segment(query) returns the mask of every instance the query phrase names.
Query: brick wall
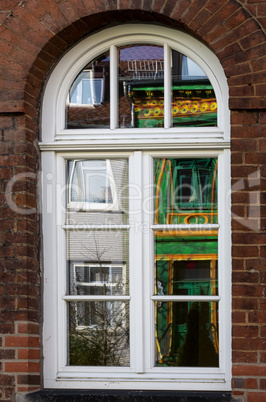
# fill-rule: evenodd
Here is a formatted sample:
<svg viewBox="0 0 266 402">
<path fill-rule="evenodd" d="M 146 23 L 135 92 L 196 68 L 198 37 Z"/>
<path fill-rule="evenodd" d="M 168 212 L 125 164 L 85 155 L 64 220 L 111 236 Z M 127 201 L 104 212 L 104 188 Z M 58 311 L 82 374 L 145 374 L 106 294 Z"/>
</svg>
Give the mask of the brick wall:
<svg viewBox="0 0 266 402">
<path fill-rule="evenodd" d="M 233 309 L 233 383 L 233 395 L 241 400 L 260 402 L 266 398 L 266 312 L 265 308 L 266 276 L 266 238 L 265 233 L 266 171 L 265 164 L 266 100 L 265 96 L 266 82 L 265 35 L 266 19 L 265 0 L 101 0 L 1 0 L 0 5 L 0 209 L 0 258 L 1 262 L 0 281 L 0 306 L 1 310 L 0 331 L 0 400 L 11 401 L 14 393 L 36 389 L 40 384 L 40 334 L 41 312 L 40 302 L 41 282 L 41 259 L 39 253 L 40 235 L 37 205 L 37 190 L 38 154 L 36 143 L 39 134 L 39 117 L 41 97 L 45 81 L 57 60 L 67 49 L 84 36 L 101 28 L 131 21 L 148 22 L 186 30 L 209 46 L 220 60 L 228 80 L 230 92 L 230 108 L 232 112 L 232 169 Z"/>
<path fill-rule="evenodd" d="M 266 348 L 266 328 L 265 293 L 266 289 L 265 238 L 266 221 L 265 216 L 266 189 L 265 150 L 266 115 L 263 111 L 232 112 L 232 209 L 233 219 L 232 223 L 233 233 L 233 329 L 232 333 L 233 357 L 233 387 L 235 395 L 244 395 L 248 401 L 263 401 L 266 397 L 265 388 L 266 364 L 265 354 Z"/>
<path fill-rule="evenodd" d="M 15 390 L 24 391 L 34 389 L 34 385 L 40 385 L 40 319 L 39 296 L 40 291 L 39 268 L 38 236 L 39 232 L 36 196 L 36 177 L 37 168 L 36 159 L 36 149 L 31 141 L 37 136 L 25 125 L 27 120 L 24 115 L 16 113 L 12 114 L 0 113 L 0 137 L 0 198 L 1 219 L 0 232 L 0 256 L 1 260 L 0 283 L 0 358 L 1 362 L 0 381 L 1 388 L 0 395 L 1 400 L 9 400 Z"/>
</svg>

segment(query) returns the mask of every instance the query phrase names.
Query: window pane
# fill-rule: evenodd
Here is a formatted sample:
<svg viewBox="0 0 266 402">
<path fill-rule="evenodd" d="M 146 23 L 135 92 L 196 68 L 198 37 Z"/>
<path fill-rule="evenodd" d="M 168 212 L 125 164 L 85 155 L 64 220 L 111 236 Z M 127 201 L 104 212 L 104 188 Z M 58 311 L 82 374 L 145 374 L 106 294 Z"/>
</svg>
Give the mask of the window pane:
<svg viewBox="0 0 266 402">
<path fill-rule="evenodd" d="M 68 364 L 78 366 L 129 366 L 129 304 L 126 302 L 114 301 L 94 301 L 88 302 L 81 301 L 79 302 L 70 302 L 68 312 Z"/>
<path fill-rule="evenodd" d="M 84 223 L 84 219 L 90 222 L 90 224 L 95 223 L 108 224 L 115 223 L 117 224 L 125 222 L 128 211 L 128 161 L 125 159 L 109 159 L 95 160 L 70 160 L 68 163 L 68 216 L 72 220 L 72 224 L 77 223 L 77 224 Z M 78 214 L 74 215 L 74 211 L 93 211 L 97 216 L 89 216 L 83 214 L 81 219 L 78 218 Z M 96 211 L 105 211 L 100 218 Z M 76 223 L 73 218 L 77 219 Z"/>
<path fill-rule="evenodd" d="M 218 289 L 217 262 L 213 253 L 214 259 L 206 259 L 210 258 L 207 253 L 200 255 L 202 256 L 190 254 L 187 259 L 178 260 L 177 258 L 184 258 L 184 255 L 167 255 L 168 259 L 162 259 L 157 253 L 156 258 L 156 269 L 155 294 L 160 295 L 218 295 Z M 192 244 L 182 244 L 177 245 L 177 252 L 179 247 L 186 246 L 191 250 L 194 246 L 193 242 Z M 161 241 L 156 238 L 156 245 L 159 249 L 158 243 Z M 206 243 L 205 246 L 207 248 Z"/>
<path fill-rule="evenodd" d="M 155 334 L 156 356 L 155 366 L 162 366 L 171 367 L 176 366 L 183 367 L 219 367 L 218 320 L 218 303 L 214 302 L 155 302 Z"/>
<path fill-rule="evenodd" d="M 71 86 L 66 102 L 66 128 L 110 128 L 110 92 L 109 77 L 110 65 L 109 52 L 106 52 L 89 63 L 79 74 Z"/>
<path fill-rule="evenodd" d="M 172 49 L 172 127 L 183 126 L 190 126 L 194 127 L 201 126 L 217 126 L 217 104 L 214 91 L 211 84 L 203 70 L 194 62 L 186 56 Z"/>
<path fill-rule="evenodd" d="M 128 284 L 126 268 L 126 264 L 118 264 L 94 263 L 71 261 L 69 267 L 70 294 L 75 295 L 87 295 L 91 296 L 98 295 L 122 295 L 128 292 Z"/>
<path fill-rule="evenodd" d="M 103 230 L 72 230 L 67 232 L 66 236 L 67 244 L 67 256 L 69 275 L 69 293 L 73 295 L 114 295 L 129 294 L 128 253 L 128 231 L 110 230 L 109 231 Z"/>
<path fill-rule="evenodd" d="M 164 224 L 190 224 L 197 223 L 201 224 L 210 223 L 217 223 L 217 158 L 187 159 L 172 159 L 154 159 L 154 171 L 155 199 L 154 203 L 155 217 L 155 223 Z"/>
<path fill-rule="evenodd" d="M 137 127 L 141 128 L 150 127 L 164 127 L 164 49 L 160 46 L 135 44 L 135 45 L 119 48 L 119 127 Z"/>
</svg>

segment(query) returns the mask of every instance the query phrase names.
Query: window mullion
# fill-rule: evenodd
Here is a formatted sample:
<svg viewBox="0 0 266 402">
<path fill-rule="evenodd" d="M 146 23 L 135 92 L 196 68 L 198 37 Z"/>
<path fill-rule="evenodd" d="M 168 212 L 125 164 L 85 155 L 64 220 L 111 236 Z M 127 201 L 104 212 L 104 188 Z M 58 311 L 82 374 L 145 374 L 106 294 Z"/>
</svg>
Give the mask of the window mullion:
<svg viewBox="0 0 266 402">
<path fill-rule="evenodd" d="M 142 221 L 143 217 L 142 210 L 142 198 L 141 200 L 143 186 L 142 179 L 142 152 L 134 152 L 134 161 L 132 165 L 131 178 L 130 182 L 133 193 L 129 195 L 132 213 L 134 211 L 132 222 L 133 223 L 131 231 L 133 241 L 131 245 L 131 267 L 135 267 L 132 273 L 133 281 L 132 291 L 134 296 L 132 301 L 134 310 L 133 314 L 134 320 L 133 324 L 134 326 L 134 340 L 135 346 L 134 353 L 135 367 L 136 373 L 140 374 L 144 373 L 144 325 L 143 308 L 144 304 L 143 295 L 143 244 Z"/>
<path fill-rule="evenodd" d="M 166 128 L 170 128 L 171 126 L 171 50 L 168 44 L 164 44 L 164 127 Z"/>
<path fill-rule="evenodd" d="M 118 73 L 117 52 L 117 47 L 111 44 L 110 49 L 110 128 L 112 129 L 116 129 L 118 124 Z"/>
</svg>

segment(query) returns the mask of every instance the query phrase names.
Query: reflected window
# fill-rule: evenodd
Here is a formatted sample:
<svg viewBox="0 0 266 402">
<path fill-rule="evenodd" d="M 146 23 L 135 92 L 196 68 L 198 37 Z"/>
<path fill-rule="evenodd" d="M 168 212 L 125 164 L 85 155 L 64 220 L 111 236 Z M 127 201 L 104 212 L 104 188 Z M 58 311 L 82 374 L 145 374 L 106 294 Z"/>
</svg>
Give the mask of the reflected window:
<svg viewBox="0 0 266 402">
<path fill-rule="evenodd" d="M 85 264 L 74 264 L 73 269 L 73 276 L 74 274 L 73 283 L 73 294 L 86 295 L 107 295 L 121 294 L 125 285 L 125 266 L 119 265 L 109 265 L 103 264 L 99 265 Z"/>
<path fill-rule="evenodd" d="M 178 159 L 171 158 L 167 159 L 154 159 L 155 208 L 155 223 L 173 223 L 184 224 L 195 223 L 215 223 L 217 219 L 217 172 L 218 166 L 216 158 L 212 158 Z"/>
<path fill-rule="evenodd" d="M 70 129 L 83 128 L 110 128 L 110 61 L 109 52 L 107 52 L 102 54 L 85 66 L 72 83 L 66 102 L 66 128 Z"/>
<path fill-rule="evenodd" d="M 176 188 L 175 193 L 175 203 L 177 208 L 184 209 L 200 209 L 204 210 L 212 208 L 216 208 L 217 204 L 216 199 L 216 194 L 215 167 L 216 161 L 206 159 L 208 160 L 193 160 L 184 162 L 180 161 L 174 169 L 174 183 Z"/>
<path fill-rule="evenodd" d="M 112 172 L 110 160 L 89 160 L 79 161 L 75 160 L 69 162 L 69 171 L 70 175 L 69 182 L 69 207 L 77 209 L 117 209 L 117 198 L 113 175 Z"/>
<path fill-rule="evenodd" d="M 72 86 L 70 92 L 70 105 L 100 105 L 104 98 L 104 78 L 93 78 L 93 71 L 89 70 L 81 73 L 75 81 Z"/>
</svg>

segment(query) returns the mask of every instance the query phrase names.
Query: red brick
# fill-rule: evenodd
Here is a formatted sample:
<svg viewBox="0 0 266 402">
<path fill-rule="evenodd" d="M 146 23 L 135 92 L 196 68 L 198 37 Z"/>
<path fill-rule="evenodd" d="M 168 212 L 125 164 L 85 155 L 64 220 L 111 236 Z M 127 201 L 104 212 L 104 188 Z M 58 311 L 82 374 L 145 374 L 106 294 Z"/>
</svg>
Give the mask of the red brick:
<svg viewBox="0 0 266 402">
<path fill-rule="evenodd" d="M 258 165 L 266 163 L 265 162 L 265 156 L 266 154 L 260 153 L 256 152 L 258 153 L 246 153 L 245 158 L 245 163 L 248 164 L 254 164 Z"/>
<path fill-rule="evenodd" d="M 246 365 L 233 365 L 232 370 L 232 374 L 236 376 L 249 376 L 247 377 L 254 376 L 266 376 L 266 366 Z"/>
<path fill-rule="evenodd" d="M 5 297 L 1 297 L 0 300 L 0 308 L 5 309 L 14 309 L 16 306 L 16 300 L 15 298 Z"/>
<path fill-rule="evenodd" d="M 59 4 L 59 8 L 62 13 L 69 21 L 71 24 L 71 22 L 76 20 L 78 16 L 78 15 L 75 10 L 72 6 L 72 4 L 68 2 L 64 2 L 66 3 L 61 3 Z"/>
<path fill-rule="evenodd" d="M 242 165 L 243 163 L 243 154 L 240 152 L 232 152 L 231 155 L 231 164 Z"/>
<path fill-rule="evenodd" d="M 236 151 L 234 150 L 241 151 L 249 151 L 256 150 L 257 145 L 257 141 L 252 139 L 238 139 L 240 140 L 236 140 L 232 141 L 232 151 Z"/>
<path fill-rule="evenodd" d="M 239 76 L 235 76 L 228 78 L 228 82 L 230 86 L 236 85 L 257 84 L 264 83 L 266 80 L 266 72 L 262 71 L 264 72 L 255 72 Z M 261 103 L 263 100 L 264 99 L 260 99 Z"/>
<path fill-rule="evenodd" d="M 11 386 L 15 384 L 15 381 L 14 376 L 10 375 L 2 374 L 1 372 L 0 377 L 0 386 Z"/>
<path fill-rule="evenodd" d="M 6 362 L 5 365 L 5 371 L 9 373 L 14 372 L 12 373 L 27 372 L 40 372 L 40 364 L 35 362 L 29 362 Z"/>
<path fill-rule="evenodd" d="M 40 345 L 40 341 L 39 337 L 35 337 L 31 336 L 27 337 L 28 336 L 6 336 L 5 339 L 5 346 L 8 347 L 34 347 L 38 348 Z"/>
<path fill-rule="evenodd" d="M 260 362 L 262 363 L 266 363 L 266 353 L 260 352 Z"/>
<path fill-rule="evenodd" d="M 233 248 L 232 253 L 233 257 L 243 257 L 241 258 L 253 257 L 258 256 L 258 247 L 253 246 L 249 246 L 245 245 L 245 247 L 241 246 L 236 246 L 236 244 Z"/>
<path fill-rule="evenodd" d="M 240 324 L 244 324 L 245 322 L 246 314 L 245 312 L 233 311 L 232 314 L 232 322 L 236 324 L 238 323 Z"/>
<path fill-rule="evenodd" d="M 265 402 L 266 394 L 266 392 L 248 392 L 247 395 L 247 402 Z"/>
<path fill-rule="evenodd" d="M 172 18 L 177 19 L 182 21 L 183 23 L 188 24 L 192 22 L 195 17 L 204 6 L 204 5 L 201 0 L 195 0 L 192 4 L 191 0 L 189 3 L 185 3 L 185 9 L 184 11 L 182 7 L 181 9 L 183 12 L 180 20 L 180 16 L 180 15 L 176 14 L 181 12 L 176 8 L 174 13 L 172 16 Z"/>
<path fill-rule="evenodd" d="M 13 334 L 15 330 L 15 328 L 14 323 L 0 323 L 0 333 L 3 334 Z"/>
<path fill-rule="evenodd" d="M 232 355 L 232 359 L 233 363 L 240 364 L 244 364 L 242 363 L 249 364 L 256 364 L 258 359 L 257 354 L 259 352 L 255 351 L 251 351 L 253 352 L 247 351 L 237 351 L 233 350 Z"/>
<path fill-rule="evenodd" d="M 38 349 L 19 349 L 17 353 L 18 353 L 18 359 L 25 360 L 39 360 L 40 358 L 40 350 Z"/>
<path fill-rule="evenodd" d="M 201 28 L 204 22 L 208 20 L 211 16 L 212 15 L 210 11 L 206 9 L 202 9 L 189 25 L 190 29 L 196 32 Z M 211 29 L 211 34 L 209 34 L 211 37 L 211 39 L 214 35 L 213 29 L 212 31 Z M 209 40 L 205 37 L 205 40 L 207 41 Z M 205 35 L 202 35 L 200 36 L 204 36 Z"/>
<path fill-rule="evenodd" d="M 260 350 L 264 351 L 266 346 L 266 339 L 262 339 L 256 338 L 258 339 L 252 338 L 233 338 L 232 343 L 232 348 L 235 350 L 246 350 L 253 351 Z"/>
<path fill-rule="evenodd" d="M 0 349 L 0 361 L 3 360 L 10 360 L 15 359 L 16 355 L 15 357 L 15 350 L 7 349 Z"/>
<path fill-rule="evenodd" d="M 252 97 L 255 96 L 255 86 L 249 85 L 242 85 L 240 86 L 231 86 L 230 89 L 230 96 L 234 97 L 238 96 L 248 96 Z M 227 71 L 228 73 L 228 70 Z"/>
<path fill-rule="evenodd" d="M 262 125 L 258 126 L 250 125 L 249 126 L 245 125 L 244 127 L 242 126 L 232 126 L 232 132 L 231 130 L 232 140 L 232 145 L 234 142 L 234 138 L 242 138 L 242 139 L 246 138 L 246 137 L 250 139 L 254 137 L 255 138 L 263 137 L 263 132 L 264 130 Z"/>
<path fill-rule="evenodd" d="M 244 166 L 240 165 L 242 166 L 232 166 L 231 171 L 233 179 L 234 178 L 242 178 L 251 177 L 255 179 L 260 179 L 259 172 L 256 166 Z M 250 155 L 254 155 L 252 152 Z M 247 154 L 244 156 L 248 155 L 250 154 Z"/>
<path fill-rule="evenodd" d="M 241 298 L 235 297 L 233 297 L 232 306 L 233 309 L 238 310 L 244 310 L 257 309 L 258 307 L 258 299 L 256 298 L 245 298 L 239 297 Z M 233 282 L 234 280 L 234 274 L 233 276 Z"/>
<path fill-rule="evenodd" d="M 40 376 L 38 375 L 20 375 L 19 374 L 18 379 L 19 384 L 24 385 L 22 384 L 29 385 L 36 385 L 40 384 Z"/>
<path fill-rule="evenodd" d="M 21 393 L 31 392 L 39 390 L 40 387 L 38 386 L 39 387 L 31 386 L 26 387 L 24 386 L 25 387 L 18 386 L 17 389 L 18 392 Z"/>
<path fill-rule="evenodd" d="M 258 386 L 257 379 L 251 378 L 233 378 L 233 387 L 236 388 L 256 389 Z"/>
<path fill-rule="evenodd" d="M 248 319 L 249 323 L 262 323 L 262 324 L 266 322 L 266 312 L 253 311 L 248 313 Z M 264 296 L 263 293 L 263 291 L 261 291 L 260 294 L 260 296 Z"/>
<path fill-rule="evenodd" d="M 18 333 L 31 334 L 39 334 L 40 328 L 39 329 L 39 324 L 31 323 L 18 323 Z"/>
<path fill-rule="evenodd" d="M 255 338 L 258 337 L 258 326 L 256 325 L 249 326 L 245 325 L 233 325 L 232 328 L 232 335 L 236 337 L 251 337 Z"/>
<path fill-rule="evenodd" d="M 248 111 L 250 112 L 244 111 L 239 111 L 235 112 L 232 112 L 231 115 L 231 122 L 234 126 L 234 124 L 245 125 L 255 125 L 259 123 L 259 113 L 255 111 Z"/>
<path fill-rule="evenodd" d="M 172 18 L 177 20 L 181 20 L 184 13 L 186 13 L 186 12 L 188 8 L 191 4 L 191 0 L 185 0 L 181 1 L 177 1 L 176 4 L 175 8 L 174 8 L 172 13 L 171 16 Z M 150 0 L 145 0 L 148 1 Z"/>
<path fill-rule="evenodd" d="M 233 243 L 238 244 L 255 244 L 259 245 L 260 244 L 265 244 L 266 240 L 264 234 L 262 233 L 252 233 L 246 234 L 234 233 L 233 236 Z"/>
<path fill-rule="evenodd" d="M 265 36 L 261 31 L 257 31 L 246 37 L 239 42 L 244 49 L 251 48 L 258 45 L 259 44 L 264 42 L 265 44 Z"/>
<path fill-rule="evenodd" d="M 265 259 L 250 259 L 245 261 L 245 268 L 248 270 L 254 269 L 255 270 L 265 270 L 266 263 Z"/>
<path fill-rule="evenodd" d="M 254 286 L 246 284 L 244 285 L 234 285 L 233 283 L 233 295 L 236 296 L 254 297 L 263 295 L 262 294 L 263 288 L 256 286 L 254 289 Z"/>
</svg>

